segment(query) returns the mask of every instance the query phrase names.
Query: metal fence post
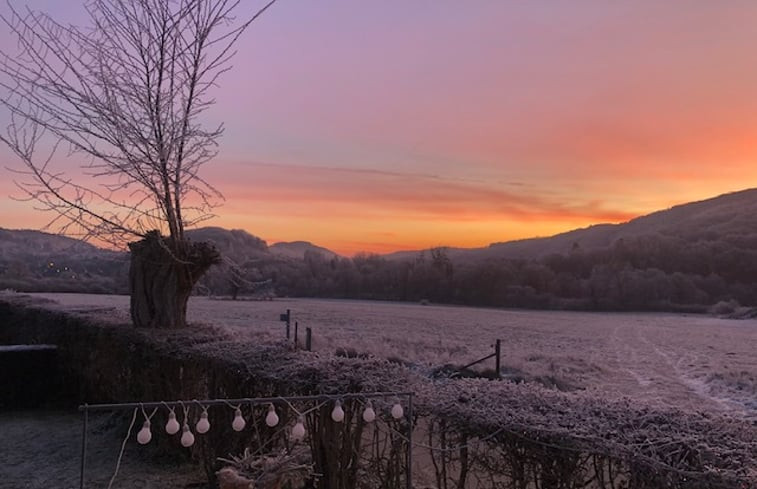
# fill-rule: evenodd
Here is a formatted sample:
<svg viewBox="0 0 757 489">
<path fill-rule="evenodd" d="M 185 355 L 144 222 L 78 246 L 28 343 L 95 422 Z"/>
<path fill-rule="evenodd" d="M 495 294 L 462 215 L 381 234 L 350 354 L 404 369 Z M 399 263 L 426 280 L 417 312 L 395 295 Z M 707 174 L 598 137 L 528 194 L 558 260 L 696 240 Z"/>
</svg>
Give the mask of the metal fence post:
<svg viewBox="0 0 757 489">
<path fill-rule="evenodd" d="M 412 392 L 408 394 L 408 423 L 407 446 L 407 479 L 406 483 L 407 489 L 412 489 L 412 464 L 413 460 L 412 457 L 413 435 L 413 394 Z"/>
<path fill-rule="evenodd" d="M 294 343 L 295 349 L 297 349 L 299 345 L 298 344 L 298 321 L 295 321 L 294 326 Z"/>
<path fill-rule="evenodd" d="M 501 366 L 501 340 L 497 338 L 495 345 L 495 373 L 497 378 L 501 378 L 500 370 Z"/>
<path fill-rule="evenodd" d="M 88 408 L 87 404 L 84 404 L 83 409 L 82 437 L 81 455 L 80 466 L 80 489 L 83 489 L 85 484 L 86 455 L 87 446 L 88 426 Z"/>
</svg>

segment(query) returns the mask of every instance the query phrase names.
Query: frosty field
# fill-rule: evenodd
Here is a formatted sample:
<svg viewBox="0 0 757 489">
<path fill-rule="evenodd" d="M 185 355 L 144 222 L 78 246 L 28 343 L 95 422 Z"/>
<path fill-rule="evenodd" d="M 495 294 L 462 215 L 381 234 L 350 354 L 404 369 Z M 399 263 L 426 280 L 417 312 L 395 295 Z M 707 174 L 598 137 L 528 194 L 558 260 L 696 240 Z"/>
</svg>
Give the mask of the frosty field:
<svg viewBox="0 0 757 489">
<path fill-rule="evenodd" d="M 292 320 L 299 323 L 301 342 L 305 326 L 313 329 L 313 350 L 329 354 L 342 349 L 410 362 L 420 369 L 429 369 L 449 363 L 463 365 L 491 353 L 494 340 L 502 339 L 502 373 L 514 379 L 539 382 L 559 389 L 609 397 L 629 396 L 639 401 L 688 409 L 728 412 L 738 416 L 757 417 L 757 320 L 731 320 L 695 315 L 644 313 L 594 313 L 487 309 L 447 306 L 310 299 L 279 299 L 269 302 L 213 300 L 194 296 L 189 303 L 189 320 L 229 327 L 245 337 L 254 336 L 263 341 L 280 341 L 284 339 L 285 327 L 278 317 L 288 309 L 292 310 Z M 65 309 L 86 312 L 98 310 L 117 320 L 128 321 L 128 297 L 69 294 L 34 294 L 58 301 Z M 494 368 L 493 360 L 488 360 L 479 368 Z"/>
</svg>

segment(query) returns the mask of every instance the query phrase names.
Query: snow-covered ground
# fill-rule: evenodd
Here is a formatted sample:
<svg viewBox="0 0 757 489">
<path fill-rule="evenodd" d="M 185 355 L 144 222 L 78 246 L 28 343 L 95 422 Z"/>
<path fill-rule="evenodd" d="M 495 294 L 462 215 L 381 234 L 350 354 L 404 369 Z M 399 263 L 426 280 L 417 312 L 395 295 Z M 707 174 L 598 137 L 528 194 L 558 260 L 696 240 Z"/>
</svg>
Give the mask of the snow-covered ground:
<svg viewBox="0 0 757 489">
<path fill-rule="evenodd" d="M 753 353 L 757 340 L 757 320 L 730 320 L 701 315 L 646 313 L 599 313 L 513 310 L 381 302 L 308 299 L 279 299 L 267 302 L 218 300 L 194 296 L 189 303 L 188 320 L 226 326 L 245 336 L 253 336 L 262 341 L 284 338 L 285 327 L 278 317 L 290 308 L 293 321 L 298 321 L 300 338 L 304 342 L 304 327 L 312 327 L 314 351 L 330 352 L 343 348 L 382 357 L 394 357 L 423 366 L 437 366 L 449 363 L 462 365 L 493 352 L 495 339 L 502 339 L 503 371 L 549 382 L 554 381 L 563 388 L 580 389 L 610 397 L 629 396 L 641 401 L 699 410 L 709 409 L 757 418 L 757 356 Z M 128 297 L 72 294 L 36 294 L 57 301 L 66 309 L 83 311 L 100 310 L 111 319 L 128 322 Z M 492 359 L 481 368 L 494 368 Z"/>
<path fill-rule="evenodd" d="M 189 305 L 189 321 L 221 325 L 246 338 L 268 341 L 283 340 L 285 327 L 278 317 L 289 308 L 303 338 L 305 326 L 313 329 L 315 350 L 330 354 L 340 347 L 381 357 L 397 357 L 423 368 L 448 363 L 465 364 L 491 352 L 495 339 L 503 340 L 503 372 L 543 381 L 553 378 L 561 386 L 609 398 L 628 396 L 640 402 L 757 418 L 757 357 L 753 351 L 757 341 L 757 320 L 727 320 L 704 316 L 672 314 L 559 312 L 510 310 L 356 301 L 299 299 L 279 299 L 270 302 L 224 301 L 193 297 Z M 25 411 L 0 414 L 0 458 L 2 465 L 0 488 L 78 488 L 81 441 L 81 414 L 76 412 Z M 143 453 L 135 443 L 129 443 L 114 488 L 200 487 L 205 478 L 196 467 L 157 461 Z M 125 433 L 125 423 L 113 423 L 105 416 L 96 416 L 89 427 L 87 487 L 108 487 Z M 69 294 L 34 294 L 58 302 L 50 305 L 76 313 L 96 314 L 110 321 L 129 322 L 128 297 Z M 483 367 L 494 367 L 492 361 Z"/>
</svg>

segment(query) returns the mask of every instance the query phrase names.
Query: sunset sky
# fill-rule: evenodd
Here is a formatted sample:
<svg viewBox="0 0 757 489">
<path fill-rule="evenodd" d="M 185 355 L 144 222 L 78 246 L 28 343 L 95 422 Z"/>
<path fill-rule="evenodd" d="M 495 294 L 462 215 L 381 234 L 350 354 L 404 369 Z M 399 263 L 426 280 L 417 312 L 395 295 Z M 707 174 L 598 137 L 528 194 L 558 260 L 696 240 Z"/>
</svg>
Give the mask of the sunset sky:
<svg viewBox="0 0 757 489">
<path fill-rule="evenodd" d="M 210 225 L 244 229 L 270 242 L 306 240 L 348 255 L 361 250 L 381 252 L 444 245 L 469 247 L 521 238 L 548 235 L 601 222 L 620 222 L 659 209 L 757 185 L 757 1 L 597 1 L 279 0 L 240 40 L 234 69 L 223 77 L 208 123 L 226 123 L 220 156 L 205 168 L 204 176 L 225 194 L 226 202 Z M 0 168 L 0 228 L 39 228 L 51 217 L 34 210 L 34 204 L 13 201 L 12 172 Z M 70 2 L 36 0 L 25 3 L 75 23 L 84 23 L 84 13 Z M 11 168 L 18 164 L 5 147 L 1 147 L 0 163 Z M 263 2 L 242 2 L 251 13 Z"/>
</svg>

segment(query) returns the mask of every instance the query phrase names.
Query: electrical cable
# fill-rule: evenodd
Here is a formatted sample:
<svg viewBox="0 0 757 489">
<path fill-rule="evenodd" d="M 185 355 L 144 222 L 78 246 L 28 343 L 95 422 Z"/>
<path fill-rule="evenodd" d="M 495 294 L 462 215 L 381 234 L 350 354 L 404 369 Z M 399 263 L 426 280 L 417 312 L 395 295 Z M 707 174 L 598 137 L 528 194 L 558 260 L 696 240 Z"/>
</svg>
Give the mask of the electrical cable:
<svg viewBox="0 0 757 489">
<path fill-rule="evenodd" d="M 109 482 L 107 489 L 111 489 L 112 486 L 119 471 L 121 464 L 126 445 L 129 439 L 137 417 L 138 409 L 139 408 L 135 408 L 132 417 L 126 436 L 123 441 L 121 445 L 121 449 L 118 457 L 116 467 L 114 473 Z"/>
</svg>

